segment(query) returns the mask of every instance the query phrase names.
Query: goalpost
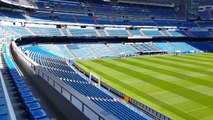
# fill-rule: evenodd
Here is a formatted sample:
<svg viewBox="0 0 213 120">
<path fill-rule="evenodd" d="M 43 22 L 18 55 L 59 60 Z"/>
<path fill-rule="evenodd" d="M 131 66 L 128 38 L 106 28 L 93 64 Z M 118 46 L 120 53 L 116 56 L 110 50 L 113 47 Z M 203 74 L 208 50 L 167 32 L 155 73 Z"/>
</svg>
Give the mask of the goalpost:
<svg viewBox="0 0 213 120">
<path fill-rule="evenodd" d="M 100 90 L 101 84 L 101 78 L 98 77 L 92 73 L 91 72 L 89 69 L 89 80 L 88 80 L 90 84 L 92 80 L 92 77 L 95 77 L 98 81 L 98 87 Z"/>
</svg>

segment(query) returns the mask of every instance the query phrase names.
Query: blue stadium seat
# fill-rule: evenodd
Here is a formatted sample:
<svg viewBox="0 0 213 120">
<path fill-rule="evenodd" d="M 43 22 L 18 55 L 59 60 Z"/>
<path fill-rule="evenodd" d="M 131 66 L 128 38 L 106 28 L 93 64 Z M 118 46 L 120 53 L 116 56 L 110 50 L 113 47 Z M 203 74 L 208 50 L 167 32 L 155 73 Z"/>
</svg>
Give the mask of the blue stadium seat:
<svg viewBox="0 0 213 120">
<path fill-rule="evenodd" d="M 35 102 L 36 103 L 27 103 L 26 106 L 28 109 L 28 111 L 31 111 L 36 110 L 41 108 L 40 104 Z"/>
<path fill-rule="evenodd" d="M 95 103 L 101 107 L 105 110 L 119 118 L 125 120 L 130 119 L 147 120 L 144 117 L 131 110 L 122 104 L 118 102 L 114 101 L 114 99 L 110 96 L 99 89 L 92 85 L 86 80 L 72 70 L 68 69 L 63 69 L 65 68 L 61 67 L 63 65 L 56 65 L 51 68 L 47 67 L 44 63 L 43 65 L 47 71 L 64 81 L 67 84 L 83 95 L 84 95 L 90 99 Z M 40 59 L 45 59 L 45 60 L 50 62 L 54 60 L 54 61 L 58 62 L 62 62 L 58 57 L 40 49 L 35 49 L 32 47 L 27 47 L 22 50 L 24 51 L 29 51 L 30 53 L 29 57 L 33 59 L 34 59 L 35 56 L 39 58 Z M 71 46 L 72 48 L 70 49 L 76 49 L 79 47 L 77 46 Z M 43 62 L 39 63 L 42 64 L 42 63 Z"/>
<path fill-rule="evenodd" d="M 49 120 L 49 119 L 46 114 L 42 109 L 38 109 L 30 112 L 32 114 L 30 116 L 31 120 Z"/>
<path fill-rule="evenodd" d="M 6 45 L 3 45 L 4 49 L 4 53 L 3 56 L 6 63 L 9 69 L 10 74 L 12 79 L 13 79 L 14 83 L 15 83 L 16 89 L 18 92 L 21 102 L 24 105 L 28 115 L 31 114 L 31 110 L 39 109 L 42 110 L 40 105 L 35 98 L 34 98 L 32 93 L 28 87 L 28 86 L 25 82 L 23 78 L 19 75 L 15 67 L 15 66 L 11 60 L 9 56 L 5 51 L 6 51 Z M 7 110 L 4 104 L 4 101 L 0 99 L 0 119 L 5 120 L 7 120 Z M 34 120 L 38 117 L 33 117 L 35 116 L 31 117 L 31 120 Z M 44 116 L 44 118 L 46 117 L 47 119 L 47 116 Z"/>
<path fill-rule="evenodd" d="M 37 101 L 35 97 L 27 97 L 25 98 L 24 99 L 24 104 L 26 104 L 33 103 Z"/>
</svg>

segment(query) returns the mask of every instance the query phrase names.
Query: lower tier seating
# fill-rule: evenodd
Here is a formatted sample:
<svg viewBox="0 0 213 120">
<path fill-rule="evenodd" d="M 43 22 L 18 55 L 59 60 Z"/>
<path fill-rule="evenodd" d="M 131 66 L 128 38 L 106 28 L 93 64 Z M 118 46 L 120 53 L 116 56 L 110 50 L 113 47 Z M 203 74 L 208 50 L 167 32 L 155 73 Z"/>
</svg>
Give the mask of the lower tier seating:
<svg viewBox="0 0 213 120">
<path fill-rule="evenodd" d="M 184 53 L 191 53 L 196 52 L 200 52 L 203 50 L 197 49 L 197 48 L 190 45 L 184 42 L 166 42 L 162 43 L 158 42 L 160 43 L 155 43 L 153 44 L 162 50 L 173 53 L 177 52 Z"/>
<path fill-rule="evenodd" d="M 209 42 L 188 42 L 186 43 L 198 49 L 206 52 L 206 51 L 209 52 L 213 52 L 213 44 Z"/>
<path fill-rule="evenodd" d="M 49 119 L 46 114 L 44 110 L 42 109 L 40 104 L 38 103 L 37 99 L 36 99 L 26 83 L 25 82 L 24 78 L 20 76 L 20 75 L 16 69 L 16 68 L 9 56 L 6 52 L 6 48 L 4 48 L 3 51 L 3 56 L 6 63 L 9 69 L 10 76 L 12 77 L 13 81 L 15 84 L 15 88 L 18 92 L 18 93 L 20 100 L 23 105 L 30 120 L 49 120 Z M 7 114 L 4 112 L 2 112 L 2 114 Z M 6 47 L 6 45 L 3 45 L 3 47 Z M 4 120 L 3 118 L 2 120 Z"/>
<path fill-rule="evenodd" d="M 141 43 L 139 44 L 131 44 L 134 48 L 141 52 L 158 52 L 161 50 L 154 45 L 155 44 L 149 43 Z"/>
<path fill-rule="evenodd" d="M 115 116 L 117 117 L 121 120 L 147 120 L 147 119 L 142 117 L 129 109 L 126 109 L 126 107 L 120 103 L 112 100 L 102 100 L 96 99 L 91 97 L 90 99 L 95 103 L 102 107 L 103 108 L 105 108 L 107 112 L 108 111 L 110 113 L 117 115 Z M 126 114 L 127 112 L 128 116 Z"/>
<path fill-rule="evenodd" d="M 97 88 L 91 84 L 86 80 L 82 78 L 82 77 L 71 70 L 63 69 L 61 64 L 60 67 L 58 65 L 54 65 L 51 67 L 45 65 L 41 65 L 48 71 L 52 74 L 60 79 L 80 93 L 88 98 L 108 112 L 114 115 L 119 119 L 124 120 L 134 119 L 141 120 L 145 120 L 150 119 L 152 118 L 146 117 L 146 118 L 142 116 L 128 108 L 124 105 L 119 102 L 114 100 L 113 98 Z M 33 56 L 41 56 L 37 58 L 42 58 L 42 57 L 47 61 L 52 62 L 50 61 L 61 62 L 58 58 L 50 53 L 51 54 L 47 54 L 47 52 L 45 51 L 34 49 L 26 48 L 23 50 L 31 52 L 28 54 L 31 54 L 32 52 L 38 54 Z M 32 55 L 28 55 L 30 58 L 34 60 L 35 59 Z"/>
</svg>

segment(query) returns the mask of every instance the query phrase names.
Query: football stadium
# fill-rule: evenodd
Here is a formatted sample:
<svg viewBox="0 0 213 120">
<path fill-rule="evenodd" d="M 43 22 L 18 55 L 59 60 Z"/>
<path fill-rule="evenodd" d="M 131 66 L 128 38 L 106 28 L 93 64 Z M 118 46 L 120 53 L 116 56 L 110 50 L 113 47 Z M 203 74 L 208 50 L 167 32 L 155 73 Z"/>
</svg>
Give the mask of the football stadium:
<svg viewBox="0 0 213 120">
<path fill-rule="evenodd" d="M 213 120 L 213 0 L 0 0 L 0 103 L 0 120 Z"/>
</svg>

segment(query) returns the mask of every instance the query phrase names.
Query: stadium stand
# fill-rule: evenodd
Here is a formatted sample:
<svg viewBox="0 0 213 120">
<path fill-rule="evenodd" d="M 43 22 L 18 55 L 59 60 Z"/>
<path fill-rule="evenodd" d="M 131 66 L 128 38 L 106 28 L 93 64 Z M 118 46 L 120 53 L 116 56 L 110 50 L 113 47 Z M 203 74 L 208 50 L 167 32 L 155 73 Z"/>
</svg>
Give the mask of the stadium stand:
<svg viewBox="0 0 213 120">
<path fill-rule="evenodd" d="M 142 30 L 142 31 L 146 36 L 151 37 L 158 36 L 162 36 L 158 30 Z"/>
<path fill-rule="evenodd" d="M 59 29 L 55 28 L 47 27 L 49 28 L 45 27 L 42 28 L 38 27 L 28 27 L 35 35 L 40 36 L 61 36 Z"/>
<path fill-rule="evenodd" d="M 40 12 L 31 12 L 27 14 L 29 14 L 29 16 L 33 22 L 54 22 L 55 21 L 53 17 L 53 15 L 52 17 L 50 13 Z"/>
<path fill-rule="evenodd" d="M 136 54 L 137 50 L 136 52 L 135 50 L 131 48 L 129 44 L 108 44 L 108 46 L 114 50 L 114 51 L 120 55 L 132 55 Z"/>
<path fill-rule="evenodd" d="M 2 49 L 4 59 L 8 67 L 9 71 L 9 73 L 15 85 L 16 90 L 18 93 L 19 99 L 20 97 L 21 104 L 23 104 L 25 110 L 26 110 L 28 117 L 32 120 L 42 119 L 47 120 L 49 119 L 44 111 L 41 107 L 41 106 L 37 101 L 37 100 L 33 95 L 31 91 L 25 82 L 16 69 L 16 68 L 9 56 L 6 49 L 6 44 L 3 44 Z M 3 100 L 2 102 L 2 113 L 1 111 L 2 116 L 0 116 L 4 119 L 7 119 L 7 115 L 6 108 L 4 108 Z M 25 117 L 24 119 L 26 119 Z"/>
<path fill-rule="evenodd" d="M 128 30 L 132 36 L 142 36 L 141 32 L 138 30 Z"/>
<path fill-rule="evenodd" d="M 199 49 L 190 45 L 189 43 L 183 42 L 168 42 L 166 43 L 154 43 L 155 47 L 156 46 L 162 50 L 167 51 L 173 53 L 177 52 L 182 53 L 191 53 L 198 52 L 202 52 L 203 49 Z"/>
<path fill-rule="evenodd" d="M 102 37 L 106 37 L 107 36 L 105 32 L 103 31 L 105 30 L 99 30 L 101 29 L 97 30 Z"/>
<path fill-rule="evenodd" d="M 213 18 L 213 13 L 212 6 L 213 4 L 211 0 L 204 0 L 200 1 L 200 4 L 198 12 L 199 17 L 203 20 L 207 20 L 205 21 L 212 20 Z"/>
<path fill-rule="evenodd" d="M 8 111 L 9 113 L 6 102 L 6 97 L 5 99 L 4 92 L 6 91 L 3 90 L 2 83 L 0 83 L 0 119 L 9 120 L 9 115 Z"/>
<path fill-rule="evenodd" d="M 25 27 L 17 26 L 7 26 L 7 28 L 11 31 L 15 32 L 15 33 L 20 35 L 21 36 L 30 36 L 33 34 L 29 33 L 26 29 L 23 28 Z"/>
<path fill-rule="evenodd" d="M 194 53 L 206 51 L 212 51 L 212 47 L 211 43 L 203 42 L 156 42 L 152 43 L 148 42 L 147 43 L 123 44 L 119 43 L 115 44 L 109 43 L 111 44 L 70 44 L 63 46 L 65 45 L 54 45 L 53 49 L 51 45 L 40 45 L 36 47 L 34 45 L 34 49 L 39 49 L 50 52 L 51 54 L 55 54 L 62 57 L 66 58 L 75 59 L 73 58 L 82 59 L 86 59 L 107 58 L 111 58 L 123 56 L 130 56 L 139 55 L 136 53 L 140 52 L 145 53 L 154 53 L 159 52 L 166 51 L 170 53 L 174 53 L 178 52 L 183 54 L 184 53 Z M 204 45 L 205 46 L 207 47 L 205 49 Z"/>
<path fill-rule="evenodd" d="M 54 13 L 56 20 L 56 21 L 60 22 L 73 23 L 75 22 L 71 14 L 63 14 L 59 13 L 61 14 L 57 13 L 55 15 Z"/>
<path fill-rule="evenodd" d="M 70 33 L 74 36 L 97 36 L 97 35 L 94 29 L 86 29 L 80 28 L 82 29 L 78 28 L 69 28 Z"/>
<path fill-rule="evenodd" d="M 179 37 L 180 35 L 180 37 L 187 36 L 189 36 L 183 31 L 174 31 L 170 30 L 169 32 L 168 30 L 168 35 L 170 33 L 171 36 L 174 36 Z"/>
<path fill-rule="evenodd" d="M 161 50 L 159 49 L 151 43 L 143 43 L 141 44 L 131 44 L 133 47 L 139 51 L 144 52 L 158 52 Z"/>
<path fill-rule="evenodd" d="M 90 45 L 91 49 L 95 51 L 96 54 L 97 52 L 98 56 L 100 56 L 102 58 L 108 57 L 112 58 L 117 56 L 115 52 L 107 46 L 103 44 L 92 44 Z"/>
<path fill-rule="evenodd" d="M 78 104 L 82 109 L 78 108 L 85 116 L 89 117 L 97 115 L 97 119 L 104 119 L 101 117 L 110 115 L 121 120 L 130 120 L 134 119 L 143 120 L 151 120 L 156 119 L 169 120 L 173 119 L 168 112 L 164 115 L 164 111 L 157 111 L 159 108 L 155 110 L 153 106 L 148 106 L 124 94 L 123 91 L 118 91 L 102 81 L 98 81 L 96 77 L 91 75 L 75 64 L 75 60 L 83 60 L 109 58 L 115 58 L 137 56 L 161 54 L 187 54 L 209 52 L 213 52 L 213 46 L 212 42 L 213 34 L 212 30 L 213 10 L 213 2 L 210 0 L 201 0 L 197 8 L 192 8 L 199 11 L 190 12 L 188 3 L 184 6 L 180 6 L 186 2 L 171 0 L 152 0 L 140 1 L 120 0 L 117 2 L 94 0 L 87 1 L 83 0 L 73 0 L 69 1 L 65 0 L 60 1 L 52 0 L 0 0 L 0 42 L 2 45 L 2 63 L 5 63 L 3 71 L 3 77 L 5 82 L 12 83 L 14 89 L 7 88 L 8 94 L 3 89 L 3 83 L 0 81 L 0 119 L 6 120 L 11 118 L 10 109 L 5 94 L 9 95 L 14 92 L 18 94 L 11 94 L 10 99 L 14 100 L 13 106 L 17 119 L 44 120 L 49 120 L 49 111 L 44 111 L 37 96 L 26 82 L 26 78 L 22 76 L 20 71 L 28 67 L 32 71 L 34 79 L 40 79 L 49 83 L 51 87 L 56 88 L 57 93 L 69 100 L 69 104 L 76 104 L 71 99 L 75 98 Z M 88 107 L 87 103 L 80 98 L 82 97 L 100 107 L 102 111 L 95 110 Z M 50 84 L 52 77 L 63 83 L 64 86 L 68 85 L 69 89 L 65 89 L 56 82 Z M 23 68 L 15 63 L 18 62 L 25 63 Z M 70 89 L 78 94 L 71 95 Z M 19 46 L 14 50 L 14 44 Z M 195 12 L 193 18 L 189 16 Z M 21 53 L 17 51 L 20 47 Z M 16 96 L 19 100 L 15 101 Z M 7 51 L 13 51 L 13 54 Z M 15 108 L 16 101 L 18 105 Z M 35 67 L 33 63 L 37 63 Z M 153 64 L 153 72 L 155 67 Z M 110 78 L 114 78 L 109 74 Z M 16 55 L 16 62 L 14 55 Z M 93 79 L 92 81 L 87 79 Z"/>
<path fill-rule="evenodd" d="M 127 32 L 124 30 L 107 30 L 107 32 L 108 32 L 110 36 L 119 36 L 128 37 L 129 36 Z"/>
<path fill-rule="evenodd" d="M 88 58 L 86 59 L 93 58 L 97 58 L 98 56 L 91 48 L 89 45 L 85 45 L 81 44 L 83 45 L 67 45 L 67 48 L 71 50 L 74 55 L 79 59 L 85 59 Z M 82 54 L 83 53 L 85 54 Z"/>
<path fill-rule="evenodd" d="M 212 52 L 213 50 L 213 45 L 209 42 L 188 42 L 190 43 L 186 43 L 194 47 L 203 51 L 207 51 Z"/>
<path fill-rule="evenodd" d="M 2 19 L 15 21 L 18 20 L 26 20 L 24 16 L 23 16 L 21 12 L 13 11 L 6 10 L 2 10 L 1 9 L 0 14 L 4 16 L 4 18 Z"/>
<path fill-rule="evenodd" d="M 75 22 L 82 23 L 91 24 L 95 24 L 94 20 L 89 16 L 83 16 L 75 15 L 75 19 L 78 20 Z"/>
<path fill-rule="evenodd" d="M 138 118 L 136 119 L 147 120 L 144 117 L 134 112 L 122 104 L 116 101 L 111 97 L 105 93 L 101 91 L 97 88 L 90 84 L 80 76 L 71 69 L 63 59 L 50 53 L 34 47 L 27 47 L 23 49 L 23 52 L 25 52 L 29 51 L 29 57 L 40 64 L 44 67 L 52 74 L 59 78 L 69 85 L 74 88 L 80 93 L 86 96 L 87 96 L 87 98 L 91 100 L 98 105 L 110 113 L 115 115 L 117 118 L 121 119 L 125 119 L 127 120 L 131 118 L 131 119 Z M 48 65 L 49 62 L 54 62 L 59 64 L 56 64 Z M 114 105 L 113 109 L 110 108 Z M 46 60 L 46 64 L 45 62 Z"/>
<path fill-rule="evenodd" d="M 210 33 L 207 31 L 203 31 L 199 30 L 201 31 L 190 31 L 193 36 L 200 37 L 211 37 Z"/>
<path fill-rule="evenodd" d="M 70 54 L 69 50 L 66 49 L 66 45 L 42 45 L 37 48 L 39 49 L 43 49 L 41 50 L 47 51 L 58 56 L 68 58 L 72 58 L 74 57 Z"/>
</svg>

